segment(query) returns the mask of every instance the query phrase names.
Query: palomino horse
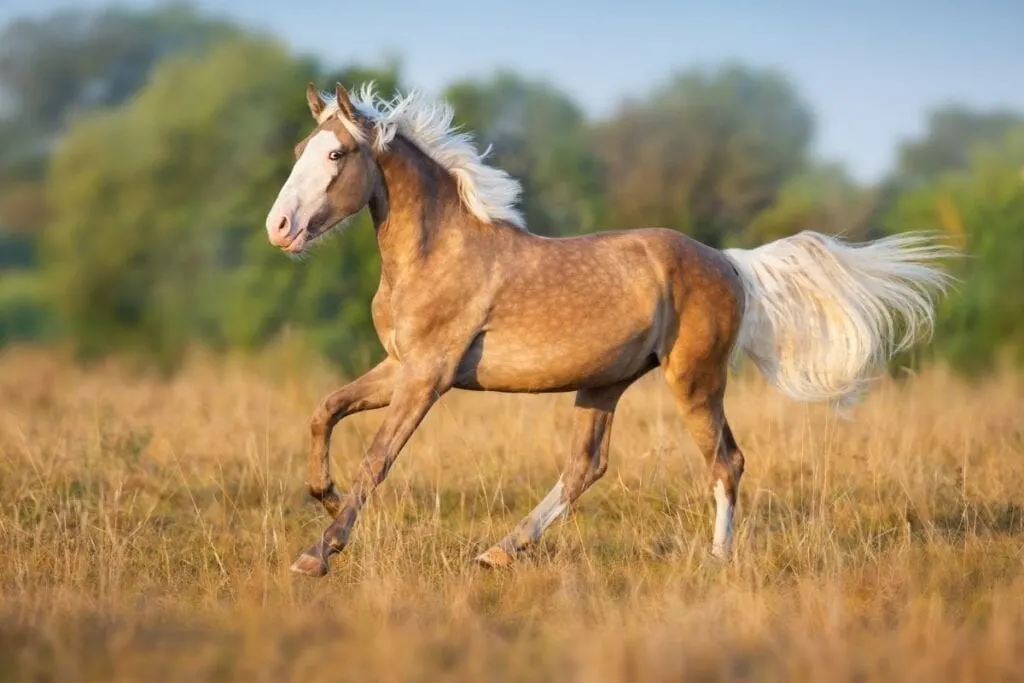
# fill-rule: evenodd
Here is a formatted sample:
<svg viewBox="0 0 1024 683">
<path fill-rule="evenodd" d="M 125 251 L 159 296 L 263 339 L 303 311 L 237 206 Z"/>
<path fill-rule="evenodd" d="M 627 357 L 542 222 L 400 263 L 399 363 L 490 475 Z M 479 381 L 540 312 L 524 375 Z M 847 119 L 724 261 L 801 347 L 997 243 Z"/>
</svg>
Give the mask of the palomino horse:
<svg viewBox="0 0 1024 683">
<path fill-rule="evenodd" d="M 559 480 L 538 505 L 505 538 L 476 559 L 489 566 L 506 566 L 606 472 L 613 414 L 624 391 L 643 374 L 660 367 L 689 430 L 708 463 L 716 507 L 712 553 L 724 558 L 730 553 L 734 508 L 745 461 L 723 412 L 728 365 L 734 353 L 744 351 L 774 386 L 794 399 L 841 402 L 854 397 L 891 354 L 909 345 L 932 325 L 934 296 L 945 291 L 947 276 L 932 264 L 948 252 L 915 233 L 855 245 L 809 231 L 750 250 L 717 250 L 669 229 L 644 228 L 558 239 L 531 235 L 516 207 L 521 185 L 503 171 L 485 165 L 469 134 L 453 130 L 451 107 L 418 94 L 383 101 L 367 86 L 354 98 L 339 83 L 332 99 L 309 84 L 306 97 L 317 126 L 295 149 L 297 161 L 266 219 L 269 242 L 295 255 L 347 218 L 368 206 L 375 227 L 382 267 L 379 287 L 371 303 L 372 320 L 388 358 L 359 378 L 324 397 L 312 416 L 309 490 L 333 518 L 320 539 L 294 562 L 292 570 L 315 577 L 328 573 L 330 557 L 346 547 L 359 512 L 433 404 L 449 389 L 508 392 L 576 392 L 571 453 Z M 346 495 L 339 494 L 329 472 L 329 440 L 337 421 L 356 412 L 386 407 L 387 412 Z"/>
</svg>

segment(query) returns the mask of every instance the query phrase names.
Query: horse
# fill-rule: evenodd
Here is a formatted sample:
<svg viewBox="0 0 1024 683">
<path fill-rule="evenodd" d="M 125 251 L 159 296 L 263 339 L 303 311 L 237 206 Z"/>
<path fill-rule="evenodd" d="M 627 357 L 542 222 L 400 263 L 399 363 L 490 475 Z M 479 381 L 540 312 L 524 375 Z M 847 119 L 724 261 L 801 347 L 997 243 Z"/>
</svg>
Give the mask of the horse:
<svg viewBox="0 0 1024 683">
<path fill-rule="evenodd" d="M 308 491 L 333 518 L 318 540 L 290 565 L 296 573 L 320 578 L 329 572 L 331 558 L 347 546 L 359 513 L 432 406 L 450 389 L 514 393 L 575 392 L 571 450 L 554 488 L 506 536 L 475 559 L 486 568 L 509 567 L 606 472 L 614 413 L 625 390 L 655 368 L 663 373 L 685 425 L 705 459 L 716 508 L 710 554 L 725 561 L 732 555 L 734 513 L 745 460 L 724 413 L 723 400 L 730 366 L 745 354 L 773 387 L 792 399 L 846 405 L 857 399 L 893 355 L 932 334 L 935 307 L 951 279 L 937 261 L 953 253 L 926 232 L 902 233 L 859 243 L 807 230 L 751 249 L 716 249 L 666 227 L 642 227 L 555 238 L 530 233 L 517 206 L 522 190 L 516 178 L 485 163 L 472 134 L 453 125 L 454 108 L 415 89 L 384 100 L 370 83 L 349 93 L 340 83 L 328 94 L 309 84 L 305 95 L 316 126 L 294 148 L 295 162 L 268 214 L 265 227 L 270 245 L 297 256 L 366 207 L 373 221 L 381 267 L 379 286 L 370 303 L 372 322 L 387 357 L 363 375 L 324 396 L 311 416 Z M 338 491 L 330 472 L 330 438 L 338 421 L 359 411 L 387 409 L 346 495 Z"/>
</svg>

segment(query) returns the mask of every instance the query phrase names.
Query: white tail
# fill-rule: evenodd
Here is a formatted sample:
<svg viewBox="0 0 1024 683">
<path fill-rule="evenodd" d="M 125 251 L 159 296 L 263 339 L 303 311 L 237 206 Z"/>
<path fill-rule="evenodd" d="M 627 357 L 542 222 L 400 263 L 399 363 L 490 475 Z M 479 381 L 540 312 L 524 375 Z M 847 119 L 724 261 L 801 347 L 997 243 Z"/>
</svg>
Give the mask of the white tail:
<svg viewBox="0 0 1024 683">
<path fill-rule="evenodd" d="M 951 249 L 930 243 L 926 234 L 905 233 L 862 244 L 848 244 L 837 238 L 807 231 L 750 250 L 728 249 L 723 251 L 739 271 L 746 293 L 746 308 L 735 352 L 744 351 L 771 384 L 790 397 L 803 401 L 830 401 L 840 405 L 850 403 L 882 369 L 887 358 L 931 334 L 936 294 L 944 294 L 951 277 L 933 266 L 936 260 L 955 254 Z"/>
</svg>

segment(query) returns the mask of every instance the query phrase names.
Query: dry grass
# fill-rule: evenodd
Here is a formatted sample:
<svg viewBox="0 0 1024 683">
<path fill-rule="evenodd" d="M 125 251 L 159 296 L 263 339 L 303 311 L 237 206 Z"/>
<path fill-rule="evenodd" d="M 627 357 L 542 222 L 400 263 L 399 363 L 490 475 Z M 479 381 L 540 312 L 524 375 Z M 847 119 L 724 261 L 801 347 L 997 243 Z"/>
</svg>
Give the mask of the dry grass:
<svg viewBox="0 0 1024 683">
<path fill-rule="evenodd" d="M 81 370 L 51 354 L 10 350 L 0 364 L 0 679 L 29 681 L 548 680 L 571 681 L 1018 681 L 1024 668 L 1024 390 L 1018 377 L 1006 376 L 970 386 L 936 369 L 903 385 L 880 383 L 849 424 L 820 407 L 789 403 L 750 379 L 732 383 L 727 409 L 748 463 L 740 499 L 737 560 L 724 568 L 708 560 L 713 505 L 701 458 L 685 433 L 659 377 L 652 376 L 628 392 L 616 417 L 609 475 L 584 497 L 575 514 L 553 527 L 532 557 L 508 573 L 490 573 L 473 567 L 471 557 L 501 537 L 551 486 L 568 445 L 572 397 L 451 394 L 431 413 L 358 523 L 353 543 L 323 581 L 293 576 L 286 570 L 293 556 L 315 538 L 328 520 L 304 492 L 308 413 L 337 378 L 290 352 L 283 363 L 197 361 L 170 383 L 136 377 L 113 365 Z M 344 483 L 381 416 L 367 413 L 342 423 L 334 438 L 335 471 Z"/>
</svg>

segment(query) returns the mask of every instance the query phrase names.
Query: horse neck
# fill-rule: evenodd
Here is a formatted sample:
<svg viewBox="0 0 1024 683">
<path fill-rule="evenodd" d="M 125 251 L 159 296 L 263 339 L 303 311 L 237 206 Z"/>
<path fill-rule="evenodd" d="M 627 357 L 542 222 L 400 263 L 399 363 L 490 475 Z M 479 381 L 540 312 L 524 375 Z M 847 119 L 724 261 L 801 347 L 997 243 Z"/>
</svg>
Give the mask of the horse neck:
<svg viewBox="0 0 1024 683">
<path fill-rule="evenodd" d="M 454 180 L 447 171 L 408 141 L 397 135 L 386 152 L 379 155 L 380 182 L 369 206 L 374 220 L 383 269 L 391 277 L 398 276 L 400 272 L 425 259 L 433 249 L 439 246 L 442 224 L 447 232 L 461 229 L 462 220 L 450 219 L 462 212 L 452 212 L 452 208 L 460 202 Z"/>
</svg>

